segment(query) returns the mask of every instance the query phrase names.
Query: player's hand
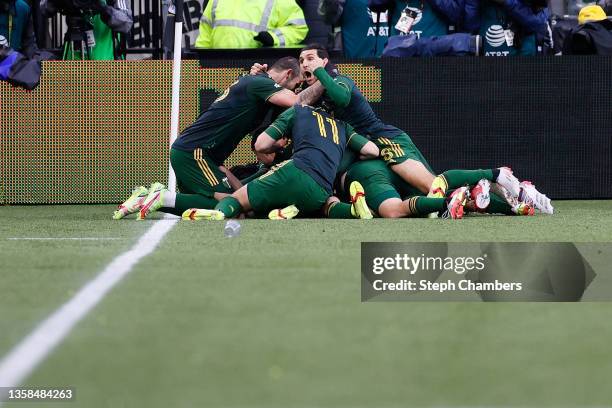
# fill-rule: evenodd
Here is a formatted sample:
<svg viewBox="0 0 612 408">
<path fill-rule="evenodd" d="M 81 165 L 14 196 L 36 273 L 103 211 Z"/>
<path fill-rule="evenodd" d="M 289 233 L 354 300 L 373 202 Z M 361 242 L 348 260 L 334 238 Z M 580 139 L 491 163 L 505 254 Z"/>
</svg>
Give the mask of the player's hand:
<svg viewBox="0 0 612 408">
<path fill-rule="evenodd" d="M 280 139 L 274 144 L 276 145 L 281 149 L 287 146 L 288 144 L 288 139 L 285 137 L 284 137 Z"/>
<path fill-rule="evenodd" d="M 255 152 L 256 157 L 259 162 L 265 164 L 263 165 L 270 166 L 274 161 L 275 157 L 275 153 L 270 153 L 266 154 L 266 153 Z"/>
<path fill-rule="evenodd" d="M 269 65 L 265 64 L 254 63 L 250 70 L 250 75 L 256 75 L 258 74 L 267 72 L 268 68 L 268 66 Z"/>
<path fill-rule="evenodd" d="M 321 67 L 325 68 L 325 60 L 320 58 L 316 58 L 311 61 L 309 65 L 309 69 L 314 73 L 314 72 L 317 68 Z"/>
</svg>

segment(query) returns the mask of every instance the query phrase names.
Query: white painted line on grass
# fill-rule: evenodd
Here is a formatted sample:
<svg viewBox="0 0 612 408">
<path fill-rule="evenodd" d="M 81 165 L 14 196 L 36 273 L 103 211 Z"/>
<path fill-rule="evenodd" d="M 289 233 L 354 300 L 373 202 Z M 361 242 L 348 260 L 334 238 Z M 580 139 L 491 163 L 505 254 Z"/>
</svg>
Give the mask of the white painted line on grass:
<svg viewBox="0 0 612 408">
<path fill-rule="evenodd" d="M 88 241 L 107 240 L 118 240 L 124 238 L 112 237 L 10 237 L 6 240 L 84 240 Z"/>
<path fill-rule="evenodd" d="M 123 279 L 142 258 L 150 254 L 177 222 L 175 219 L 166 219 L 155 222 L 129 251 L 125 252 L 117 257 L 99 274 L 91 281 L 81 288 L 77 294 L 36 327 L 33 331 L 12 349 L 0 362 L 0 387 L 15 387 L 20 385 L 32 372 L 69 333 L 74 326 L 94 308 L 115 285 Z"/>
</svg>

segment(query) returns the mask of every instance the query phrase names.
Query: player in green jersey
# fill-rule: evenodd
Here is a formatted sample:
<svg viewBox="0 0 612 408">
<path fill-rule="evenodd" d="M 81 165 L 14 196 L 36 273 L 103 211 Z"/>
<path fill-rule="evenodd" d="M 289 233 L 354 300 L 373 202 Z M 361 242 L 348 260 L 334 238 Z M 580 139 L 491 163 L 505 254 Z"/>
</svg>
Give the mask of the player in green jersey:
<svg viewBox="0 0 612 408">
<path fill-rule="evenodd" d="M 446 173 L 451 176 L 435 177 L 427 161 L 407 134 L 395 127 L 385 124 L 378 118 L 365 98 L 350 78 L 342 75 L 331 76 L 325 68 L 329 62 L 327 51 L 318 44 L 303 48 L 300 57 L 301 72 L 310 88 L 302 92 L 301 99 L 309 102 L 318 95 L 316 90 L 323 91 L 321 104 L 332 106 L 336 117 L 352 125 L 356 131 L 371 138 L 380 149 L 382 159 L 404 180 L 423 193 L 428 193 L 430 197 L 443 197 L 446 189 L 453 189 L 476 182 L 482 178 L 501 185 L 505 190 L 509 199 L 517 204 L 524 202 L 535 205 L 542 212 L 552 214 L 553 209 L 549 199 L 545 195 L 538 192 L 533 185 L 527 182 L 520 183 L 509 168 L 503 167 L 486 171 L 485 177 L 482 170 L 456 170 Z M 312 93 L 311 97 L 306 96 L 303 92 Z"/>
<path fill-rule="evenodd" d="M 274 152 L 280 145 L 278 141 L 290 135 L 295 149 L 292 158 L 279 164 L 267 173 L 243 187 L 231 195 L 222 199 L 214 210 L 191 209 L 182 216 L 187 219 L 221 219 L 234 217 L 243 212 L 251 210 L 261 213 L 293 205 L 298 211 L 308 214 L 316 213 L 322 209 L 332 194 L 332 185 L 341 159 L 347 145 L 364 156 L 374 157 L 378 156 L 378 150 L 374 144 L 356 133 L 345 123 L 335 119 L 324 110 L 302 105 L 295 105 L 277 118 L 256 140 L 255 150 L 264 153 Z M 361 193 L 356 199 L 355 212 L 359 218 L 372 218 L 365 204 L 365 199 Z"/>
<path fill-rule="evenodd" d="M 493 191 L 504 194 L 504 188 L 496 184 L 491 184 L 487 178 L 476 180 L 470 187 L 462 186 L 452 190 L 448 190 L 446 195 L 438 197 L 426 197 L 417 189 L 407 183 L 388 168 L 382 160 L 370 160 L 357 162 L 351 165 L 346 174 L 342 179 L 342 184 L 345 188 L 355 181 L 360 182 L 365 192 L 368 206 L 376 212 L 380 217 L 387 218 L 418 217 L 437 211 L 447 218 L 462 218 L 465 210 L 477 212 L 496 213 L 508 215 L 534 215 L 534 207 L 524 202 L 518 203 L 514 206 L 510 205 L 503 196 L 494 193 Z M 491 170 L 474 170 L 472 175 L 476 177 L 477 173 L 486 176 Z"/>
<path fill-rule="evenodd" d="M 241 187 L 240 182 L 222 165 L 243 138 L 258 125 L 270 105 L 290 108 L 297 100 L 297 95 L 292 91 L 301 79 L 297 59 L 290 57 L 280 58 L 268 72 L 253 76 L 247 75 L 241 77 L 226 89 L 196 121 L 182 132 L 172 146 L 170 153 L 170 160 L 177 179 L 177 183 L 180 193 L 170 192 L 160 183 L 154 183 L 148 191 L 145 187 L 138 187 L 129 199 L 121 205 L 115 213 L 114 219 L 119 219 L 128 214 L 138 211 L 138 218 L 143 219 L 151 212 L 159 210 L 179 215 L 189 208 L 213 208 L 222 197 Z"/>
</svg>

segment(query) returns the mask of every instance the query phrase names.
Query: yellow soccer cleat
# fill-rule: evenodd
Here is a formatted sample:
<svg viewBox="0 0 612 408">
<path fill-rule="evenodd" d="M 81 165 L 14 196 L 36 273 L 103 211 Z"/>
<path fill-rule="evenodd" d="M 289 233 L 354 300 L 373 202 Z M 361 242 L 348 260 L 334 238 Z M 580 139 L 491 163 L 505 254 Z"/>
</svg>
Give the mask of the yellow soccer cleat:
<svg viewBox="0 0 612 408">
<path fill-rule="evenodd" d="M 182 219 L 187 220 L 207 220 L 220 221 L 225 219 L 225 215 L 221 211 L 215 210 L 190 208 L 192 209 L 185 210 L 182 214 Z"/>
<path fill-rule="evenodd" d="M 360 219 L 372 219 L 373 217 L 371 212 L 367 205 L 365 197 L 365 192 L 361 184 L 357 181 L 353 181 L 350 185 L 349 189 L 352 208 L 351 209 L 351 213 L 355 216 Z"/>
<path fill-rule="evenodd" d="M 121 219 L 130 214 L 140 211 L 141 208 L 148 194 L 148 189 L 143 186 L 139 186 L 134 189 L 130 197 L 126 201 L 119 205 L 118 209 L 113 213 L 113 219 L 117 220 Z"/>
<path fill-rule="evenodd" d="M 163 198 L 164 192 L 168 191 L 162 183 L 155 182 L 150 185 L 149 192 L 141 207 L 136 220 L 142 220 L 146 218 L 149 214 L 157 210 L 163 206 Z"/>
<path fill-rule="evenodd" d="M 430 190 L 427 196 L 429 198 L 444 198 L 448 187 L 448 183 L 444 177 L 440 175 L 435 177 L 430 188 Z M 428 214 L 428 218 L 438 218 L 438 214 L 435 212 Z"/>
<path fill-rule="evenodd" d="M 289 206 L 281 209 L 275 209 L 269 212 L 268 218 L 272 220 L 286 220 L 291 219 L 297 216 L 300 210 L 294 205 Z"/>
<path fill-rule="evenodd" d="M 448 187 L 448 184 L 443 176 L 438 176 L 434 178 L 434 179 L 431 185 L 429 192 L 427 196 L 429 198 L 444 198 Z"/>
</svg>

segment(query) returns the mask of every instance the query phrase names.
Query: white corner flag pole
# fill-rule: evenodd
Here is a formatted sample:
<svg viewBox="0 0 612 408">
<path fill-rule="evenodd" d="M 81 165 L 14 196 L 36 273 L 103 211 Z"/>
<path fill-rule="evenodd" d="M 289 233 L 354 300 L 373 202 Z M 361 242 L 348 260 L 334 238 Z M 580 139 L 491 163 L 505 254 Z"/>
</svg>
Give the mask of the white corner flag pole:
<svg viewBox="0 0 612 408">
<path fill-rule="evenodd" d="M 181 62 L 182 40 L 183 12 L 183 0 L 175 0 L 176 4 L 175 17 L 174 44 L 173 57 L 172 88 L 171 126 L 169 143 L 171 147 L 178 135 L 179 117 L 180 95 Z M 169 162 L 168 185 L 168 189 L 172 192 L 176 192 L 176 176 Z"/>
</svg>

